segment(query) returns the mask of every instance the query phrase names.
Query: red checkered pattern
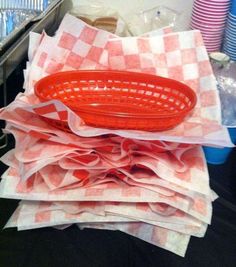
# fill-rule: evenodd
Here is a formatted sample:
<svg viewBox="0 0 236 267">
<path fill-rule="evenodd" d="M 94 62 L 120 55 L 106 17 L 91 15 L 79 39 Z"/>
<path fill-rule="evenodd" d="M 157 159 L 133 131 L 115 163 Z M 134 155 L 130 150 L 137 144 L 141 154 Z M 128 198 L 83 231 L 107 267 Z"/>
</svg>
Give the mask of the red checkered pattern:
<svg viewBox="0 0 236 267">
<path fill-rule="evenodd" d="M 163 142 L 131 140 L 119 137 L 114 140 L 112 138 L 102 139 L 100 137 L 91 139 L 83 138 L 78 138 L 78 143 L 70 144 L 55 143 L 50 140 L 27 136 L 25 132 L 12 128 L 11 132 L 13 133 L 17 141 L 17 145 L 15 151 L 10 152 L 1 160 L 7 165 L 16 168 L 20 163 L 21 167 L 21 178 L 26 177 L 28 178 L 39 170 L 50 189 L 58 189 L 62 187 L 69 186 L 77 181 L 77 187 L 82 186 L 78 184 L 80 180 L 90 179 L 88 186 L 92 185 L 96 181 L 96 177 L 106 184 L 108 180 L 103 180 L 109 173 L 119 177 L 108 181 L 112 182 L 117 181 L 117 186 L 122 185 L 123 181 L 128 185 L 139 186 L 139 175 L 144 175 L 147 179 L 142 178 L 142 188 L 150 189 L 149 184 L 158 193 L 171 196 L 174 190 L 183 194 L 183 191 L 179 191 L 174 185 L 178 185 L 188 190 L 194 189 L 197 192 L 208 195 L 209 191 L 207 167 L 200 147 L 188 145 L 181 148 Z M 125 186 L 120 193 L 124 197 L 132 197 L 139 198 L 143 193 L 137 189 Z M 130 173 L 130 166 L 141 166 L 137 173 Z M 109 152 L 101 150 L 104 145 L 112 147 L 115 152 Z M 50 173 L 56 173 L 60 182 L 54 180 Z M 96 187 L 97 196 L 104 188 L 101 184 L 101 187 Z M 147 174 L 144 170 L 152 170 L 155 174 Z M 162 189 L 158 187 L 170 188 L 170 192 Z M 138 157 L 136 155 L 136 150 L 142 151 Z M 168 156 L 168 151 L 172 151 L 173 156 Z M 88 189 L 87 196 L 92 195 Z M 161 157 L 159 154 L 160 148 L 162 152 Z M 118 180 L 122 180 L 121 185 Z M 11 162 L 15 162 L 14 166 Z"/>
<path fill-rule="evenodd" d="M 67 121 L 68 119 L 68 113 L 67 108 L 66 110 L 63 104 L 62 106 L 60 102 L 56 103 L 52 102 L 47 102 L 35 107 L 32 107 L 32 110 L 35 114 L 52 119 L 62 121 Z"/>
<path fill-rule="evenodd" d="M 2 161 L 11 168 L 3 175 L 0 185 L 0 197 L 29 200 L 21 203 L 9 225 L 15 225 L 21 230 L 64 224 L 96 222 L 92 227 L 117 229 L 174 252 L 184 256 L 189 240 L 189 235 L 203 236 L 211 218 L 211 209 L 212 196 L 209 186 L 209 179 L 206 164 L 200 146 L 182 145 L 149 140 L 161 140 L 183 142 L 203 143 L 208 141 L 219 144 L 223 142 L 225 131 L 219 124 L 219 100 L 213 82 L 213 77 L 199 32 L 165 34 L 161 37 L 152 37 L 158 33 L 148 33 L 147 37 L 129 38 L 117 38 L 109 33 L 92 27 L 72 16 L 66 15 L 54 37 L 44 36 L 37 44 L 37 52 L 30 55 L 32 59 L 26 72 L 26 86 L 28 95 L 19 95 L 14 102 L 1 112 L 0 117 L 8 122 L 7 129 L 16 137 L 16 148 L 3 157 Z M 112 68 L 152 73 L 184 81 L 196 90 L 199 100 L 193 115 L 176 128 L 165 133 L 153 133 L 126 131 L 109 131 L 86 126 L 79 117 L 59 101 L 51 101 L 42 103 L 31 93 L 35 82 L 44 76 L 59 71 L 84 68 L 89 69 L 105 69 Z M 74 134 L 59 130 L 42 120 L 42 118 L 66 122 Z M 108 133 L 117 134 L 104 138 L 99 136 Z M 169 29 L 163 29 L 161 33 L 166 33 Z"/>
<path fill-rule="evenodd" d="M 50 192 L 48 186 L 43 183 L 43 179 L 39 174 L 30 178 L 26 183 L 20 182 L 19 176 L 10 177 L 8 172 L 3 176 L 3 180 L 0 185 L 0 193 L 2 197 L 33 200 L 54 201 L 108 201 L 137 202 L 157 202 L 164 203 L 189 214 L 194 217 L 207 223 L 210 223 L 211 213 L 211 197 L 195 194 L 191 198 L 185 197 L 181 194 L 176 193 L 172 196 L 165 196 L 157 193 L 152 190 L 148 190 L 141 187 L 131 187 L 127 185 L 116 184 L 112 188 L 104 184 L 97 186 L 90 186 L 88 189 L 83 187 L 79 188 L 78 187 L 68 190 L 62 189 Z"/>
<path fill-rule="evenodd" d="M 40 131 L 44 133 L 50 133 L 50 139 L 55 141 L 61 143 L 63 138 L 64 142 L 74 142 L 73 139 L 79 139 L 79 136 L 84 137 L 89 137 L 100 136 L 109 133 L 124 137 L 145 140 L 159 140 L 183 143 L 209 144 L 223 146 L 232 146 L 232 144 L 227 129 L 219 124 L 217 121 L 201 118 L 201 124 L 198 119 L 201 115 L 202 108 L 196 107 L 192 116 L 173 129 L 163 132 L 145 132 L 114 130 L 108 130 L 96 128 L 84 125 L 80 118 L 59 101 L 52 101 L 45 103 L 37 104 L 36 98 L 32 99 L 31 96 L 20 96 L 15 101 L 3 110 L 0 115 L 1 119 L 8 121 L 14 124 L 14 126 L 27 132 L 34 131 Z M 68 135 L 68 133 L 63 132 L 40 119 L 37 112 L 42 116 L 58 120 L 66 120 L 66 116 L 68 119 L 68 124 L 72 131 L 78 135 Z M 203 99 L 212 105 L 214 100 L 206 100 L 204 91 L 202 91 L 202 95 Z M 213 112 L 215 107 L 208 106 L 209 113 Z M 199 83 L 193 82 L 194 85 Z"/>
<path fill-rule="evenodd" d="M 36 52 L 30 66 L 29 74 L 27 74 L 26 88 L 29 93 L 32 89 L 35 81 L 46 75 L 59 71 L 75 69 L 103 69 L 108 67 L 106 45 L 109 38 L 115 38 L 115 36 L 109 33 L 92 27 L 86 24 L 82 21 L 70 15 L 66 15 L 61 24 L 54 39 L 43 34 L 41 43 L 36 45 L 38 47 L 29 47 Z M 172 32 L 172 27 L 167 27 L 162 29 L 145 34 L 145 36 L 149 37 Z M 34 71 L 30 71 L 32 68 Z"/>
<path fill-rule="evenodd" d="M 73 16 L 66 15 L 62 22 L 58 31 L 54 38 L 45 36 L 41 42 L 33 59 L 30 69 L 28 87 L 31 92 L 35 82 L 42 77 L 54 72 L 59 71 L 84 68 L 87 69 L 101 69 L 105 68 L 118 69 L 150 73 L 172 78 L 182 81 L 194 89 L 198 96 L 198 102 L 193 114 L 180 125 L 174 129 L 163 133 L 148 134 L 144 134 L 142 138 L 153 135 L 149 138 L 161 139 L 164 135 L 164 140 L 193 143 L 212 144 L 225 146 L 232 145 L 226 129 L 220 126 L 220 104 L 215 81 L 206 51 L 199 31 L 193 31 L 177 33 L 173 33 L 160 36 L 146 38 L 140 37 L 120 38 L 116 38 L 106 32 L 93 28 L 87 25 Z M 72 128 L 73 132 L 83 136 L 90 136 L 95 133 L 103 135 L 105 130 L 93 129 L 91 127 L 84 128 L 84 124 L 73 115 L 70 116 L 69 124 Z M 44 116 L 51 118 L 59 119 L 62 115 L 51 112 L 47 115 L 45 112 Z M 122 132 L 118 131 L 124 136 L 133 138 L 137 138 L 131 131 Z M 59 110 L 63 110 L 65 115 L 68 109 L 60 107 Z M 86 40 L 86 32 L 92 33 Z M 194 125 L 195 131 L 190 126 L 190 125 Z M 205 119 L 209 121 L 205 125 Z M 111 133 L 117 133 L 117 131 L 111 131 Z M 58 110 L 57 103 L 55 109 Z M 210 131 L 206 130 L 209 126 Z"/>
<path fill-rule="evenodd" d="M 114 38 L 115 36 L 108 32 L 92 27 L 73 16 L 67 14 L 62 21 L 61 25 L 56 33 L 55 37 L 44 36 L 34 56 L 30 66 L 29 73 L 27 74 L 26 89 L 28 93 L 32 92 L 35 81 L 36 81 L 43 77 L 56 72 L 68 70 L 83 69 L 107 69 L 107 53 L 105 48 L 109 38 Z"/>
<path fill-rule="evenodd" d="M 200 111 L 198 118 L 194 117 L 194 123 L 198 119 L 198 123 L 202 125 L 202 119 L 206 118 L 210 120 L 216 120 L 220 121 L 220 114 L 219 97 L 216 88 L 215 80 L 207 54 L 199 31 L 188 31 L 190 32 L 171 33 L 166 35 L 149 38 L 135 37 L 110 39 L 108 43 L 109 69 L 115 69 L 142 72 L 145 73 L 150 73 L 175 79 L 183 82 L 189 85 L 199 95 L 197 107 Z M 191 123 L 191 118 L 188 119 Z M 181 134 L 186 135 L 183 132 Z"/>
<path fill-rule="evenodd" d="M 162 222 L 157 223 L 157 225 L 147 224 L 134 219 L 123 216 L 119 216 L 119 214 L 107 214 L 102 216 L 96 214 L 96 211 L 92 213 L 84 212 L 76 214 L 70 214 L 60 209 L 51 203 L 46 204 L 42 204 L 39 202 L 30 202 L 22 201 L 8 223 L 6 227 L 16 227 L 20 230 L 32 229 L 36 228 L 66 224 L 79 223 L 83 227 L 99 228 L 119 230 L 134 236 L 152 244 L 161 247 L 179 255 L 184 256 L 187 248 L 190 236 L 187 234 L 181 233 L 181 227 L 186 231 L 193 232 L 197 230 L 203 232 L 204 230 L 193 226 L 189 226 L 189 231 L 187 225 L 180 225 L 172 224 L 178 228 L 178 232 L 169 228 L 164 229 L 163 226 L 168 226 L 168 223 Z M 88 223 L 92 221 L 94 223 Z"/>
</svg>

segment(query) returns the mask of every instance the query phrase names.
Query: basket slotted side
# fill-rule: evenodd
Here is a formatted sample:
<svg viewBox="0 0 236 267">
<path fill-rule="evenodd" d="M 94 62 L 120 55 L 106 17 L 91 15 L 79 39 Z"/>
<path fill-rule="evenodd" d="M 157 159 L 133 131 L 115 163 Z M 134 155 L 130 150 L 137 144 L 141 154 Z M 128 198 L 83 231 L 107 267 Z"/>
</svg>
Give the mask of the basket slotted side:
<svg viewBox="0 0 236 267">
<path fill-rule="evenodd" d="M 100 127 L 123 129 L 150 130 L 149 131 L 165 130 L 172 128 L 181 122 L 184 118 L 193 108 L 196 102 L 196 97 L 194 92 L 187 86 L 179 82 L 172 80 L 152 75 L 129 72 L 111 71 L 71 71 L 69 72 L 63 72 L 51 75 L 40 80 L 35 86 L 35 94 L 43 101 L 47 101 L 53 99 L 61 100 L 66 105 L 74 111 L 89 125 Z"/>
</svg>

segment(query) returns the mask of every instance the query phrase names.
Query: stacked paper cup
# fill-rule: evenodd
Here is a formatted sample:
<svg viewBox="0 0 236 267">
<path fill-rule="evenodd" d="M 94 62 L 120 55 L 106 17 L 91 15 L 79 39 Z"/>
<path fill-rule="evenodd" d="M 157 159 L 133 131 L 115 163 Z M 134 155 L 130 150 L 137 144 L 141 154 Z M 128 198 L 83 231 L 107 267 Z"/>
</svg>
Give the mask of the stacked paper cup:
<svg viewBox="0 0 236 267">
<path fill-rule="evenodd" d="M 225 33 L 224 41 L 223 46 L 223 50 L 231 59 L 232 60 L 236 60 L 236 0 L 233 0 L 232 3 L 228 17 Z"/>
<path fill-rule="evenodd" d="M 208 52 L 220 51 L 223 38 L 224 30 L 226 22 L 230 4 L 230 0 L 195 0 L 194 2 L 191 21 L 191 28 L 200 30 L 202 34 L 204 42 Z"/>
</svg>

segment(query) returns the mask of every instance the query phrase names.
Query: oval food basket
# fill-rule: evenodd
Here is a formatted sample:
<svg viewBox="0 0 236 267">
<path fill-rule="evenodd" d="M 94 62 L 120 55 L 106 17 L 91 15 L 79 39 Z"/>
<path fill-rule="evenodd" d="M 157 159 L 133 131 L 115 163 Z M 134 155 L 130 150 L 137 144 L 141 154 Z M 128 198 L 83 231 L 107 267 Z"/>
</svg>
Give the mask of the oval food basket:
<svg viewBox="0 0 236 267">
<path fill-rule="evenodd" d="M 192 110 L 196 103 L 196 95 L 194 91 L 186 85 L 178 81 L 153 75 L 134 72 L 118 71 L 82 70 L 80 71 L 67 71 L 53 74 L 43 78 L 34 85 L 35 93 L 42 102 L 48 101 L 54 99 L 59 100 L 80 116 L 87 125 L 98 127 L 116 129 L 126 129 L 150 131 L 161 131 L 170 129 L 181 123 L 184 119 Z M 48 119 L 57 127 L 65 129 L 65 122 Z"/>
</svg>

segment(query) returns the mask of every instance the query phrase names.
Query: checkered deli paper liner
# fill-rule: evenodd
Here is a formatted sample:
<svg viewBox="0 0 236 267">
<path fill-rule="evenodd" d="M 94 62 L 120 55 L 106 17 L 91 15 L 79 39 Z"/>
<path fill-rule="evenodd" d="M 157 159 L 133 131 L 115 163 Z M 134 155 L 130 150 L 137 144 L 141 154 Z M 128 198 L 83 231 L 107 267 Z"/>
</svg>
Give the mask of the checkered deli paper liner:
<svg viewBox="0 0 236 267">
<path fill-rule="evenodd" d="M 162 140 L 186 143 L 193 143 L 223 146 L 233 146 L 226 128 L 221 125 L 221 111 L 218 92 L 216 86 L 216 82 L 202 38 L 200 31 L 189 31 L 164 34 L 160 30 L 155 36 L 143 37 L 126 37 L 120 38 L 102 30 L 91 27 L 80 20 L 68 14 L 64 18 L 54 37 L 49 37 L 44 33 L 41 37 L 32 35 L 31 40 L 32 45 L 29 53 L 31 59 L 25 72 L 25 86 L 27 96 L 21 96 L 17 98 L 26 104 L 21 108 L 48 118 L 67 121 L 72 132 L 81 136 L 88 137 L 111 133 L 125 137 L 150 140 Z M 188 85 L 196 92 L 198 101 L 193 114 L 187 118 L 179 125 L 171 130 L 160 132 L 125 131 L 121 130 L 99 129 L 85 125 L 79 117 L 59 101 L 51 101 L 41 104 L 35 99 L 26 97 L 33 92 L 33 87 L 36 81 L 43 77 L 56 72 L 77 69 L 99 69 L 124 70 L 155 74 L 178 80 Z M 18 106 L 17 100 L 11 104 Z"/>
<path fill-rule="evenodd" d="M 41 205 L 50 206 L 50 203 L 43 204 L 39 203 L 28 203 L 24 201 L 20 205 L 7 224 L 6 227 L 15 227 L 18 225 L 18 230 L 24 230 L 50 226 L 56 226 L 66 222 L 79 222 L 78 225 L 81 228 L 88 228 L 118 230 L 134 236 L 152 244 L 170 251 L 180 256 L 184 256 L 190 239 L 190 235 L 185 234 L 149 224 L 148 224 L 131 219 L 114 215 L 109 215 L 101 216 L 85 212 L 77 214 L 72 214 L 66 213 L 62 210 L 49 208 L 40 208 Z M 27 213 L 27 206 L 30 205 L 30 211 Z M 93 219 L 93 223 L 85 222 Z M 110 219 L 110 222 L 106 224 L 107 219 Z M 27 226 L 24 226 L 26 221 Z"/>
<path fill-rule="evenodd" d="M 149 189 L 149 185 L 153 185 L 162 186 L 162 191 L 158 192 L 165 195 L 173 195 L 173 192 L 164 192 L 163 187 L 169 188 L 182 194 L 191 196 L 186 192 L 191 191 L 206 195 L 210 195 L 209 181 L 209 177 L 205 160 L 204 155 L 200 146 L 179 144 L 175 143 L 168 143 L 161 141 L 142 141 L 112 136 L 97 138 L 83 138 L 79 137 L 74 144 L 70 143 L 66 144 L 51 141 L 47 138 L 43 139 L 36 136 L 34 132 L 26 132 L 18 129 L 13 126 L 9 130 L 14 136 L 16 140 L 16 148 L 10 151 L 1 158 L 4 163 L 9 166 L 19 170 L 20 178 L 23 183 L 27 181 L 31 176 L 40 171 L 47 185 L 48 189 L 59 189 L 76 182 L 75 188 L 83 186 L 83 180 L 88 179 L 85 185 L 94 185 L 96 180 L 103 182 L 107 172 L 110 171 L 119 176 L 115 171 L 118 170 L 120 175 L 120 179 L 132 185 L 143 183 L 143 187 Z M 130 167 L 138 165 L 143 167 L 131 172 Z M 56 174 L 55 177 L 51 175 L 53 169 Z M 79 175 L 78 170 L 85 171 Z M 44 168 L 52 168 L 50 172 Z M 145 172 L 148 168 L 153 172 Z M 179 191 L 178 186 L 182 188 L 183 191 Z M 81 184 L 79 186 L 80 176 L 81 175 Z M 123 176 L 127 176 L 127 181 Z M 154 186 L 151 190 L 155 191 Z"/>
<path fill-rule="evenodd" d="M 16 147 L 3 156 L 2 160 L 9 168 L 2 177 L 0 185 L 0 196 L 5 198 L 24 199 L 6 226 L 17 226 L 19 230 L 23 230 L 48 226 L 69 225 L 77 222 L 80 228 L 89 227 L 120 230 L 178 254 L 184 256 L 191 235 L 202 237 L 211 221 L 212 211 L 212 202 L 216 197 L 209 187 L 209 178 L 204 155 L 200 146 L 183 143 L 223 145 L 231 145 L 227 131 L 220 124 L 220 106 L 212 72 L 199 31 L 165 34 L 170 29 L 164 29 L 146 36 L 129 38 L 119 38 L 107 32 L 93 28 L 71 15 L 66 15 L 54 37 L 45 35 L 31 34 L 30 42 L 29 59 L 25 73 L 25 94 L 19 94 L 12 103 L 0 111 L 0 118 L 7 121 L 6 132 L 12 133 L 16 140 Z M 172 78 L 178 74 L 180 80 L 192 85 L 198 96 L 198 103 L 194 114 L 179 126 L 170 131 L 155 133 L 101 129 L 86 126 L 80 118 L 59 101 L 51 101 L 42 104 L 33 93 L 33 86 L 36 81 L 45 76 L 58 71 L 81 69 L 118 69 L 116 68 L 156 74 Z M 69 122 L 71 133 L 54 128 L 43 120 L 42 116 Z M 182 47 L 183 35 L 187 38 L 185 43 L 192 47 Z M 173 66 L 172 60 L 178 62 L 182 68 Z M 175 51 L 169 46 L 173 42 L 176 46 Z"/>
<path fill-rule="evenodd" d="M 81 142 L 83 149 L 77 147 L 57 145 L 49 142 L 36 139 L 30 141 L 27 135 L 11 129 L 16 137 L 16 149 L 8 152 L 2 159 L 4 163 L 10 166 L 8 170 L 2 177 L 2 181 L 0 185 L 0 196 L 6 198 L 25 199 L 20 208 L 16 210 L 6 227 L 16 227 L 20 230 L 32 229 L 42 227 L 78 223 L 79 227 L 112 228 L 138 237 L 152 244 L 162 247 L 184 257 L 191 234 L 198 237 L 204 236 L 207 226 L 211 222 L 212 210 L 211 202 L 215 199 L 209 187 L 209 179 L 203 154 L 199 147 L 190 145 L 182 147 L 176 144 L 155 144 L 162 148 L 169 148 L 181 164 L 168 164 L 168 160 L 162 152 L 160 166 L 156 168 L 156 173 L 163 169 L 162 177 L 156 175 L 143 178 L 145 173 L 141 172 L 142 179 L 135 173 L 130 174 L 128 170 L 123 170 L 123 175 L 127 175 L 126 179 L 111 178 L 107 180 L 101 177 L 101 183 L 96 184 L 97 176 L 95 182 L 87 186 L 79 186 L 78 170 L 83 160 L 78 158 L 91 151 L 91 146 L 95 147 L 93 140 L 88 144 Z M 68 169 L 69 175 L 65 175 L 65 168 L 73 168 L 75 164 L 71 166 L 71 162 L 64 161 L 68 155 L 70 160 L 76 155 L 76 175 Z M 205 193 L 193 191 L 196 176 L 205 189 Z M 89 173 L 95 163 L 93 158 L 90 162 L 86 161 L 86 167 L 82 165 L 82 169 Z M 101 140 L 98 146 L 98 152 L 101 148 L 107 150 L 112 146 L 107 139 L 105 147 Z M 170 182 L 170 167 L 177 179 Z M 25 182 L 21 179 L 26 173 L 32 174 Z M 136 144 L 149 147 L 150 141 Z M 133 140 L 123 140 L 124 148 L 126 142 L 133 144 Z M 17 149 L 19 144 L 23 145 L 22 150 Z M 158 162 L 156 154 L 154 164 Z M 166 238 L 160 240 L 163 234 Z M 119 156 L 126 153 L 119 152 Z M 122 168 L 116 169 L 122 172 Z M 179 172 L 173 172 L 176 168 Z M 145 160 L 141 163 L 145 165 Z"/>
</svg>

